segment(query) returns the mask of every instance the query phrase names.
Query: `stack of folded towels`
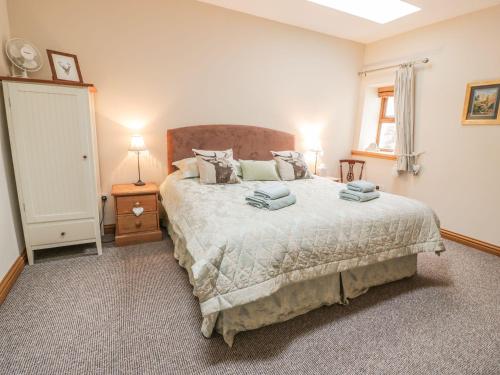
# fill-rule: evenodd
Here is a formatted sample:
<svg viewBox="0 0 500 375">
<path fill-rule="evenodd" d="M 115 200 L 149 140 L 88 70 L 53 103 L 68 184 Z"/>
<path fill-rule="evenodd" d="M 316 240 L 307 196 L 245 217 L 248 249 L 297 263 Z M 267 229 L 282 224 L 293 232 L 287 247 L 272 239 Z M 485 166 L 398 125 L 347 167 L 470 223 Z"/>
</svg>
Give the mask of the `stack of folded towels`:
<svg viewBox="0 0 500 375">
<path fill-rule="evenodd" d="M 246 200 L 248 204 L 261 209 L 276 210 L 292 205 L 296 203 L 296 199 L 295 195 L 291 193 L 289 189 L 286 185 L 279 183 L 269 183 L 261 186 L 255 190 L 253 195 L 247 196 Z"/>
<path fill-rule="evenodd" d="M 347 184 L 346 189 L 342 189 L 339 194 L 339 198 L 350 201 L 364 202 L 372 200 L 378 198 L 381 194 L 375 190 L 376 186 L 372 183 L 362 180 L 357 181 L 352 181 Z"/>
</svg>

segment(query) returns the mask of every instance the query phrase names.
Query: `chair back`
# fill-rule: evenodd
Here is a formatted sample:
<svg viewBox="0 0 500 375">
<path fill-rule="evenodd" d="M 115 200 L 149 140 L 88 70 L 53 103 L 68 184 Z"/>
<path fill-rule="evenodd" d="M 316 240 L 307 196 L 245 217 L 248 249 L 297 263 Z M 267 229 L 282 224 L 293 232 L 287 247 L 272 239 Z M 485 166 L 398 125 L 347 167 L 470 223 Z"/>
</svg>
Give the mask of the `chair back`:
<svg viewBox="0 0 500 375">
<path fill-rule="evenodd" d="M 342 159 L 344 160 L 340 160 L 340 175 L 341 181 L 342 183 L 354 181 L 356 179 L 361 180 L 362 178 L 365 161 L 361 160 L 349 159 Z M 355 170 L 356 164 L 360 165 L 359 179 L 355 177 Z M 344 180 L 344 172 L 343 174 L 344 167 L 347 167 L 346 174 Z"/>
</svg>

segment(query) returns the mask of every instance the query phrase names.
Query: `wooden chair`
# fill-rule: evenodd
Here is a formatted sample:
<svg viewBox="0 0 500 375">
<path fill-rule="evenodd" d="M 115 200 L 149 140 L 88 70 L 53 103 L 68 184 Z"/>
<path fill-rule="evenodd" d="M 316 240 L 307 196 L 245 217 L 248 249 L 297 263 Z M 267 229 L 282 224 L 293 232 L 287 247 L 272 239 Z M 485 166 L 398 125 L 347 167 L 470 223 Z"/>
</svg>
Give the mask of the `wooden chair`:
<svg viewBox="0 0 500 375">
<path fill-rule="evenodd" d="M 341 181 L 342 183 L 346 182 L 350 182 L 354 180 L 355 180 L 354 169 L 357 163 L 361 165 L 361 167 L 358 180 L 359 179 L 360 181 L 362 178 L 365 161 L 352 159 L 342 159 L 344 160 L 340 160 L 340 175 Z M 344 181 L 343 170 L 343 166 L 346 165 L 347 163 L 348 169 L 346 177 L 346 181 Z"/>
</svg>

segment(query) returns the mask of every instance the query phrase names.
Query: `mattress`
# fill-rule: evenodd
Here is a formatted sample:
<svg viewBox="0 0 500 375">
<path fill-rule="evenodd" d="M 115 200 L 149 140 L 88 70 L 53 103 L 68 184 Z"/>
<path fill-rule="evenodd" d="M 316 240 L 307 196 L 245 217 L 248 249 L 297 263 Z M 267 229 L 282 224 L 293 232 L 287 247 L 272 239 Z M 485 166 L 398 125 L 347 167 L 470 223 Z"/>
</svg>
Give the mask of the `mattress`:
<svg viewBox="0 0 500 375">
<path fill-rule="evenodd" d="M 203 333 L 207 334 L 213 330 L 219 313 L 262 300 L 293 284 L 316 280 L 350 270 L 416 254 L 420 252 L 439 252 L 444 250 L 439 231 L 439 222 L 433 211 L 421 202 L 394 195 L 383 193 L 379 199 L 365 203 L 349 202 L 338 199 L 338 192 L 344 185 L 322 178 L 285 182 L 297 197 L 297 204 L 278 211 L 260 210 L 245 204 L 244 197 L 252 192 L 261 182 L 247 182 L 231 185 L 202 185 L 195 179 L 182 179 L 178 172 L 169 175 L 160 188 L 170 225 L 170 231 L 184 247 L 189 256 L 184 257 L 194 289 L 194 294 L 198 297 L 204 321 Z"/>
</svg>

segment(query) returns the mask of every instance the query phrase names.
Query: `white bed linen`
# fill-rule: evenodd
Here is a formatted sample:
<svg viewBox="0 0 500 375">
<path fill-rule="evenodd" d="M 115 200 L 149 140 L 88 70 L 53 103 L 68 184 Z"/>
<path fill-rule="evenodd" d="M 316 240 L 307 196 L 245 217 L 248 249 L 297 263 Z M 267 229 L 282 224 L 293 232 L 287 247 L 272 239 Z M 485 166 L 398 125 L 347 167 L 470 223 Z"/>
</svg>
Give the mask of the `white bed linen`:
<svg viewBox="0 0 500 375">
<path fill-rule="evenodd" d="M 288 285 L 269 296 L 247 304 L 238 306 L 203 317 L 201 331 L 206 338 L 211 337 L 214 329 L 221 334 L 228 345 L 232 346 L 235 336 L 238 332 L 255 329 L 272 324 L 285 321 L 325 305 L 340 304 L 346 304 L 349 300 L 357 297 L 367 292 L 371 287 L 413 276 L 417 270 L 417 254 L 398 258 L 329 275 Z M 176 234 L 171 225 L 167 227 L 174 244 L 174 255 L 181 266 L 185 268 L 189 276 L 189 280 L 193 285 L 193 279 L 191 267 L 194 261 L 186 248 L 184 239 Z"/>
<path fill-rule="evenodd" d="M 327 275 L 425 251 L 444 251 L 437 218 L 430 208 L 417 201 L 394 195 L 382 193 L 381 198 L 365 203 L 349 202 L 338 199 L 338 191 L 345 186 L 322 178 L 285 182 L 297 197 L 297 204 L 281 210 L 271 212 L 254 208 L 245 204 L 244 197 L 255 189 L 259 182 L 248 182 L 232 185 L 202 185 L 195 179 L 183 179 L 177 172 L 167 177 L 160 189 L 172 229 L 181 236 L 192 259 L 191 274 L 195 295 L 199 298 L 202 314 L 214 323 L 218 312 L 260 300 L 293 283 L 316 279 Z"/>
</svg>

